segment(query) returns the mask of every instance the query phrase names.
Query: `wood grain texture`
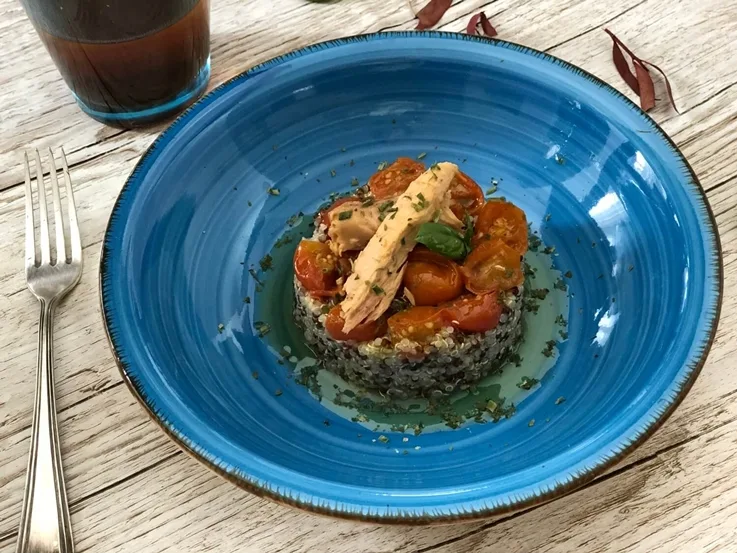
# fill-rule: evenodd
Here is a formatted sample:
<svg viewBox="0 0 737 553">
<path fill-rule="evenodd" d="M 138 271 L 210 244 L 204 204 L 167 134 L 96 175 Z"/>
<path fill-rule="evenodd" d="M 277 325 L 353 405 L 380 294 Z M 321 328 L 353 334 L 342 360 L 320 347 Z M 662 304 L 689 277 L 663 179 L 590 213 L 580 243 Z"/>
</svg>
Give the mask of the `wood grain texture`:
<svg viewBox="0 0 737 553">
<path fill-rule="evenodd" d="M 734 1 L 624 0 L 615 6 L 595 0 L 456 0 L 438 28 L 462 31 L 470 15 L 484 9 L 503 38 L 549 52 L 589 70 L 631 96 L 610 61 L 611 47 L 603 25 L 615 31 L 637 54 L 658 64 L 668 72 L 682 116 L 661 105 L 652 114 L 683 150 L 703 183 L 718 221 L 725 262 L 725 298 L 720 326 L 707 365 L 683 404 L 655 436 L 601 479 L 558 501 L 490 522 L 434 528 L 386 528 L 320 518 L 256 498 L 225 482 L 178 450 L 148 419 L 122 383 L 107 346 L 99 315 L 97 276 L 100 243 L 112 204 L 132 166 L 164 125 L 142 131 L 122 131 L 105 127 L 81 115 L 17 2 L 0 0 L 0 167 L 0 229 L 0 553 L 14 548 L 30 429 L 35 361 L 37 311 L 23 279 L 23 196 L 18 151 L 27 146 L 66 146 L 73 169 L 86 263 L 83 280 L 59 309 L 56 326 L 57 390 L 62 445 L 78 551 L 139 551 L 354 552 L 358 553 L 504 551 L 736 551 L 737 375 L 734 370 L 737 347 L 737 72 L 734 45 L 737 40 L 737 6 Z M 338 3 L 311 3 L 300 0 L 248 2 L 214 1 L 212 19 L 213 87 L 250 66 L 295 48 L 344 35 L 414 27 L 411 5 L 417 10 L 425 0 L 342 0 Z"/>
</svg>

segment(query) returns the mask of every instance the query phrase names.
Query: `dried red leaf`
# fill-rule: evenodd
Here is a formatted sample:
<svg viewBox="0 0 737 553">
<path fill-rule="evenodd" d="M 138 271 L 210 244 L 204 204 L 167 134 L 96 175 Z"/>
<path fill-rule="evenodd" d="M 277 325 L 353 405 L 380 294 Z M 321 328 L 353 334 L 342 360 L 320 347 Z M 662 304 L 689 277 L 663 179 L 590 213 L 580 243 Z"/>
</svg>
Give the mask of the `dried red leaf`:
<svg viewBox="0 0 737 553">
<path fill-rule="evenodd" d="M 497 32 L 487 17 L 484 12 L 481 12 L 481 26 L 483 31 L 487 37 L 493 37 L 497 35 Z"/>
<path fill-rule="evenodd" d="M 615 40 L 613 41 L 612 48 L 612 55 L 615 66 L 619 74 L 634 92 L 639 96 L 640 92 L 639 85 L 637 78 L 630 68 L 630 67 L 620 47 Z"/>
<path fill-rule="evenodd" d="M 479 30 L 479 24 L 484 35 L 488 37 L 493 37 L 497 35 L 497 32 L 483 11 L 471 17 L 466 28 L 466 33 L 472 35 L 479 35 L 483 34 Z"/>
<path fill-rule="evenodd" d="M 452 3 L 452 0 L 431 0 L 416 14 L 419 21 L 416 29 L 419 30 L 427 29 L 432 27 L 439 22 L 443 15 L 450 7 Z"/>
<path fill-rule="evenodd" d="M 661 68 L 654 64 L 645 60 L 641 60 L 641 63 L 646 66 L 649 66 L 657 70 L 662 76 L 666 86 L 666 90 L 670 101 L 675 111 L 680 114 L 680 112 L 677 107 L 675 103 L 672 91 L 671 85 L 667 76 Z"/>
<path fill-rule="evenodd" d="M 648 70 L 639 61 L 635 61 L 634 64 L 635 69 L 639 86 L 639 94 L 641 107 L 644 111 L 648 111 L 655 106 L 655 95 L 653 82 Z"/>
<path fill-rule="evenodd" d="M 479 13 L 471 17 L 467 25 L 466 34 L 473 35 L 479 34 L 477 28 L 480 21 L 481 14 Z"/>
<path fill-rule="evenodd" d="M 649 66 L 657 70 L 663 77 L 670 102 L 677 113 L 679 112 L 674 100 L 670 83 L 664 71 L 657 66 L 636 56 L 625 44 L 609 30 L 605 29 L 613 41 L 612 57 L 619 74 L 635 93 L 639 96 L 642 109 L 646 111 L 653 108 L 655 104 L 654 86 L 652 78 L 647 67 Z M 623 49 L 630 57 L 636 72 L 633 73 L 622 51 Z"/>
</svg>

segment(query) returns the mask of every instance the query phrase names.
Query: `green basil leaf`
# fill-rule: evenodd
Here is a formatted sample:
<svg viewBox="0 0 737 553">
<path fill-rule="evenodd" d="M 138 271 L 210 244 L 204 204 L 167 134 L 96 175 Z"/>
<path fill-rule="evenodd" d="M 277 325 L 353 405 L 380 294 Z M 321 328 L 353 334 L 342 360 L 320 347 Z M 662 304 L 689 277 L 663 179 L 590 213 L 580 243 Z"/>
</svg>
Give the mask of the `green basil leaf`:
<svg viewBox="0 0 737 553">
<path fill-rule="evenodd" d="M 429 249 L 444 256 L 455 260 L 459 260 L 465 257 L 468 251 L 464 238 L 457 232 L 453 229 L 440 223 L 428 222 L 420 226 L 416 239 L 417 242 L 423 244 Z"/>
<path fill-rule="evenodd" d="M 471 247 L 471 243 L 474 233 L 474 226 L 473 219 L 470 214 L 466 210 L 464 220 L 465 231 L 463 239 L 469 251 L 470 251 Z"/>
</svg>

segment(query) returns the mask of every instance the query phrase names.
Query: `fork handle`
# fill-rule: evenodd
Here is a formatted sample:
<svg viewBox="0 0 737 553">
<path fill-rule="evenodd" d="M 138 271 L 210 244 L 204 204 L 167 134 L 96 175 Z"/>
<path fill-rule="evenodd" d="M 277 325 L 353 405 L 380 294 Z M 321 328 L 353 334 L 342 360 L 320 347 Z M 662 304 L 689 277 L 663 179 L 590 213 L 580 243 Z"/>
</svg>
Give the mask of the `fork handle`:
<svg viewBox="0 0 737 553">
<path fill-rule="evenodd" d="M 55 401 L 53 368 L 54 364 L 53 343 L 53 328 L 54 302 L 41 301 L 41 311 L 39 325 L 38 362 L 31 445 L 27 471 L 23 504 L 16 553 L 73 553 L 74 548 L 60 453 Z"/>
</svg>

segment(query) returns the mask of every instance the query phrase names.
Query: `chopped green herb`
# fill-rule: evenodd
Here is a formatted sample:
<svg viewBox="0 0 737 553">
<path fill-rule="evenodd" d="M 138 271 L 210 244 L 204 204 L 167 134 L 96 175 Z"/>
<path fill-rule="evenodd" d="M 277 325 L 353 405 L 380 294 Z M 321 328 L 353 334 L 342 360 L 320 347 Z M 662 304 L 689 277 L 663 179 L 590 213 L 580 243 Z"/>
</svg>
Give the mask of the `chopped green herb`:
<svg viewBox="0 0 737 553">
<path fill-rule="evenodd" d="M 265 272 L 269 270 L 273 267 L 273 259 L 270 254 L 266 254 L 259 262 L 261 269 Z"/>
<path fill-rule="evenodd" d="M 555 247 L 553 246 L 548 246 L 544 248 L 543 253 L 549 255 L 555 252 Z"/>
<path fill-rule="evenodd" d="M 550 340 L 546 342 L 546 347 L 542 350 L 542 354 L 546 356 L 547 357 L 552 357 L 554 353 L 554 348 L 556 344 L 555 340 Z"/>
<path fill-rule="evenodd" d="M 535 424 L 535 419 L 531 419 L 528 423 L 528 427 L 533 427 Z"/>
<path fill-rule="evenodd" d="M 243 300 L 244 303 L 249 304 L 251 303 L 251 299 L 250 296 L 246 296 Z"/>
<path fill-rule="evenodd" d="M 569 270 L 570 271 L 566 271 L 566 273 L 564 275 L 566 278 L 571 279 L 573 276 L 572 272 Z"/>
<path fill-rule="evenodd" d="M 529 390 L 537 384 L 540 383 L 538 379 L 523 376 L 520 383 L 517 384 L 517 387 L 524 390 Z"/>
<path fill-rule="evenodd" d="M 373 198 L 369 198 L 365 200 L 361 203 L 362 208 L 363 207 L 369 207 L 374 204 L 374 200 Z"/>
<path fill-rule="evenodd" d="M 351 180 L 351 186 L 352 186 L 356 187 L 359 186 L 359 179 L 355 177 L 354 176 Z"/>
<path fill-rule="evenodd" d="M 255 321 L 253 324 L 254 328 L 257 332 L 259 337 L 263 337 L 271 331 L 271 327 L 268 323 L 261 321 Z"/>
<path fill-rule="evenodd" d="M 533 234 L 532 233 L 529 237 L 528 242 L 528 246 L 530 251 L 537 252 L 542 243 L 541 239 L 537 236 Z"/>
<path fill-rule="evenodd" d="M 330 172 L 331 177 L 335 177 L 337 173 L 336 172 L 334 169 L 331 169 Z"/>
<path fill-rule="evenodd" d="M 554 288 L 563 291 L 567 291 L 567 287 L 568 288 L 566 284 L 562 279 L 558 278 L 554 284 Z"/>
<path fill-rule="evenodd" d="M 274 395 L 278 397 L 282 395 L 283 393 L 283 391 L 279 388 L 275 390 Z"/>
<path fill-rule="evenodd" d="M 383 288 L 376 284 L 372 284 L 371 287 L 372 292 L 377 295 L 381 295 L 385 294 L 385 292 Z"/>
<path fill-rule="evenodd" d="M 251 200 L 247 201 L 247 205 L 250 207 L 253 205 L 251 201 L 249 201 Z"/>
<path fill-rule="evenodd" d="M 634 265 L 629 265 L 628 270 L 628 272 L 632 272 L 634 269 Z"/>
<path fill-rule="evenodd" d="M 260 281 L 258 277 L 257 273 L 254 268 L 249 268 L 249 273 L 259 285 L 263 285 L 263 282 Z"/>
<path fill-rule="evenodd" d="M 427 154 L 426 152 L 421 152 L 417 157 L 418 160 L 421 160 L 425 158 Z"/>
<path fill-rule="evenodd" d="M 389 200 L 382 203 L 378 206 L 378 210 L 381 214 L 382 213 L 394 206 L 394 202 L 393 200 Z"/>
<path fill-rule="evenodd" d="M 436 223 L 439 221 L 441 213 L 440 210 L 435 210 L 432 217 L 432 221 Z"/>
<path fill-rule="evenodd" d="M 555 405 L 559 405 L 565 402 L 566 401 L 565 397 L 561 396 L 555 401 Z"/>
<path fill-rule="evenodd" d="M 492 181 L 492 186 L 486 191 L 486 195 L 492 195 L 497 192 L 498 188 L 498 187 L 495 183 L 495 181 Z"/>
<path fill-rule="evenodd" d="M 563 330 L 559 330 L 559 334 L 561 337 L 561 338 L 565 340 L 568 339 L 568 332 L 567 332 Z"/>
<path fill-rule="evenodd" d="M 323 422 L 324 425 L 328 427 L 329 427 L 331 423 L 330 422 L 328 419 L 325 419 Z"/>
<path fill-rule="evenodd" d="M 222 334 L 225 328 L 225 327 L 223 323 L 219 323 L 217 326 L 218 332 Z"/>
<path fill-rule="evenodd" d="M 389 442 L 389 438 L 388 438 L 384 435 L 380 435 L 377 440 L 385 444 Z"/>
<path fill-rule="evenodd" d="M 252 378 L 256 380 L 260 379 L 259 378 L 259 373 L 257 371 L 253 371 L 252 374 Z"/>
<path fill-rule="evenodd" d="M 566 326 L 567 324 L 567 322 L 565 318 L 560 314 L 558 315 L 557 315 L 554 322 L 559 325 L 562 326 Z"/>
<path fill-rule="evenodd" d="M 341 147 L 341 152 L 346 152 L 346 148 L 345 147 Z"/>
<path fill-rule="evenodd" d="M 549 222 L 551 219 L 551 213 L 550 215 L 549 213 L 545 215 L 544 220 L 545 222 Z"/>
<path fill-rule="evenodd" d="M 271 195 L 276 196 L 280 195 L 280 190 L 277 188 L 271 187 L 266 191 Z"/>
<path fill-rule="evenodd" d="M 275 246 L 276 248 L 280 248 L 283 246 L 292 242 L 292 238 L 288 235 L 286 234 L 281 237 L 275 242 Z"/>
<path fill-rule="evenodd" d="M 352 158 L 349 162 L 349 166 L 353 167 L 355 164 L 354 160 Z"/>
<path fill-rule="evenodd" d="M 539 289 L 531 289 L 529 293 L 531 298 L 533 298 L 539 300 L 545 300 L 547 296 L 549 293 L 549 289 L 545 288 L 541 288 Z"/>
<path fill-rule="evenodd" d="M 401 245 L 406 245 L 406 241 L 405 237 L 402 237 L 401 240 Z"/>
<path fill-rule="evenodd" d="M 556 153 L 554 157 L 555 161 L 560 165 L 561 165 L 565 164 L 565 160 L 566 161 L 564 157 L 557 153 Z"/>
<path fill-rule="evenodd" d="M 377 170 L 380 171 L 384 170 L 388 166 L 388 162 L 387 161 L 383 161 L 378 165 Z"/>
<path fill-rule="evenodd" d="M 350 210 L 345 210 L 347 211 L 341 211 L 338 215 L 338 220 L 342 220 L 341 221 L 350 219 L 352 217 L 352 213 L 354 213 Z"/>
<path fill-rule="evenodd" d="M 296 214 L 289 217 L 287 221 L 288 226 L 292 227 L 298 224 L 303 216 L 304 215 L 301 211 Z"/>
</svg>

